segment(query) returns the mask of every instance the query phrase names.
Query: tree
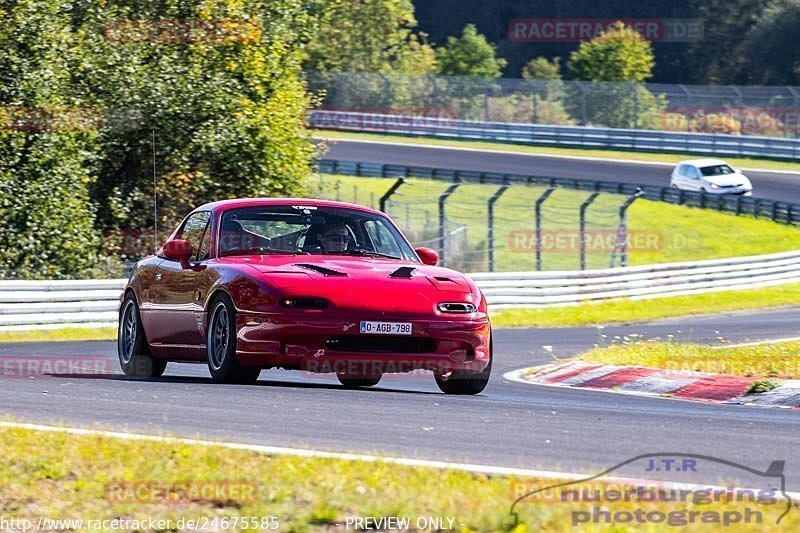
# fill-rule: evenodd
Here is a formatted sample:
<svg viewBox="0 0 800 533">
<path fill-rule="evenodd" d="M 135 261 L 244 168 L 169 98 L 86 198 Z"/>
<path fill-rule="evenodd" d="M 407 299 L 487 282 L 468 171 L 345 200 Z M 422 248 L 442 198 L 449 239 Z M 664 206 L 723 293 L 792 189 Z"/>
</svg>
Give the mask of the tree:
<svg viewBox="0 0 800 533">
<path fill-rule="evenodd" d="M 413 32 L 417 23 L 414 17 L 414 7 L 410 0 L 310 0 L 312 16 L 317 22 L 311 39 L 304 52 L 303 66 L 311 89 L 316 91 L 327 99 L 328 104 L 342 110 L 389 113 L 399 108 L 405 112 L 420 105 L 420 93 L 426 91 L 425 84 L 408 84 L 396 81 L 410 79 L 405 76 L 424 76 L 437 72 L 436 55 L 425 34 Z"/>
<path fill-rule="evenodd" d="M 497 58 L 495 46 L 488 42 L 485 36 L 478 33 L 475 25 L 467 24 L 464 28 L 460 37 L 448 37 L 446 45 L 437 49 L 437 56 L 439 63 L 439 73 L 448 76 L 458 76 L 484 78 L 496 78 L 500 76 L 503 68 L 507 65 L 503 58 Z"/>
<path fill-rule="evenodd" d="M 72 89 L 72 75 L 79 62 L 73 44 L 70 13 L 61 1 L 49 0 L 20 0 L 6 4 L 0 14 L 0 154 L 0 259 L 0 277 L 21 278 L 58 278 L 79 276 L 97 263 L 100 240 L 94 226 L 94 210 L 90 202 L 88 188 L 94 179 L 98 154 L 97 135 L 98 120 L 92 120 L 93 111 Z"/>
<path fill-rule="evenodd" d="M 560 57 L 556 57 L 551 61 L 544 57 L 535 57 L 528 62 L 522 69 L 522 77 L 526 79 L 536 79 L 559 80 L 561 79 Z"/>
<path fill-rule="evenodd" d="M 543 57 L 537 57 L 530 60 L 523 68 L 522 77 L 531 81 L 541 93 L 541 100 L 546 101 L 552 101 L 561 99 L 564 95 L 562 77 L 561 79 L 560 58 L 556 57 L 552 62 Z"/>
<path fill-rule="evenodd" d="M 795 33 L 800 23 L 800 0 L 772 0 L 756 23 L 750 28 L 739 50 L 741 59 L 738 63 L 739 77 L 743 82 L 766 85 L 797 85 L 800 81 L 800 46 Z"/>
<path fill-rule="evenodd" d="M 406 45 L 399 50 L 391 63 L 391 73 L 405 74 L 419 76 L 434 74 L 438 71 L 438 65 L 436 51 L 427 41 L 427 35 L 423 33 L 410 35 Z"/>
<path fill-rule="evenodd" d="M 661 120 L 661 113 L 666 105 L 664 97 L 655 97 L 641 84 L 653 75 L 654 59 L 651 44 L 633 29 L 619 22 L 606 32 L 589 41 L 582 43 L 571 55 L 567 66 L 571 74 L 579 80 L 588 80 L 589 84 L 576 83 L 571 89 L 567 104 L 568 111 L 582 123 L 617 128 L 643 128 L 658 127 Z"/>
<path fill-rule="evenodd" d="M 756 74 L 761 71 L 759 61 L 749 62 L 746 47 L 751 38 L 757 36 L 767 40 L 783 41 L 789 48 L 774 47 L 778 56 L 782 56 L 795 45 L 794 33 L 796 26 L 787 25 L 789 31 L 785 34 L 771 34 L 757 35 L 756 27 L 759 20 L 767 16 L 767 7 L 773 0 L 703 0 L 697 2 L 693 14 L 689 15 L 703 21 L 703 38 L 689 45 L 676 59 L 677 67 L 686 72 L 684 79 L 666 79 L 665 82 L 678 83 L 712 84 L 753 83 L 761 77 Z"/>
<path fill-rule="evenodd" d="M 129 0 L 100 5 L 87 1 L 77 40 L 87 59 L 78 73 L 95 100 L 109 113 L 121 113 L 122 118 L 102 130 L 103 157 L 93 195 L 98 201 L 102 228 L 141 229 L 153 227 L 153 168 L 152 133 L 156 133 L 156 167 L 161 180 L 162 228 L 175 223 L 182 210 L 215 199 L 242 196 L 277 196 L 302 194 L 302 183 L 310 171 L 313 149 L 304 122 L 310 100 L 300 76 L 300 45 L 309 37 L 311 25 L 303 5 L 291 0 L 240 2 L 209 0 L 198 3 L 152 0 Z M 212 31 L 199 30 L 187 39 L 173 39 L 170 32 L 150 38 L 153 29 L 187 20 L 201 22 Z M 109 39 L 109 21 L 144 20 L 146 41 L 125 36 L 132 29 L 126 24 Z"/>
<path fill-rule="evenodd" d="M 211 200 L 237 196 L 298 196 L 311 169 L 313 151 L 304 116 L 312 103 L 301 75 L 301 46 L 309 39 L 313 25 L 305 4 L 294 0 L 201 0 L 118 0 L 100 3 L 93 0 L 15 0 L 4 4 L 0 16 L 0 166 L 0 269 L 18 269 L 22 275 L 55 277 L 84 275 L 96 261 L 101 231 L 153 228 L 153 157 L 160 177 L 160 229 L 172 225 L 190 209 Z M 151 149 L 154 131 L 157 150 Z"/>
<path fill-rule="evenodd" d="M 608 31 L 593 39 L 582 43 L 571 55 L 567 65 L 570 72 L 576 79 L 594 81 L 619 81 L 640 83 L 652 77 L 652 71 L 655 63 L 651 44 L 632 28 L 626 27 L 623 23 L 619 22 Z"/>
<path fill-rule="evenodd" d="M 427 43 L 425 36 L 414 33 L 413 28 L 417 25 L 411 0 L 311 0 L 311 11 L 318 22 L 313 36 L 305 49 L 304 70 L 316 72 L 366 72 L 427 74 L 435 71 L 435 61 L 432 47 Z"/>
</svg>

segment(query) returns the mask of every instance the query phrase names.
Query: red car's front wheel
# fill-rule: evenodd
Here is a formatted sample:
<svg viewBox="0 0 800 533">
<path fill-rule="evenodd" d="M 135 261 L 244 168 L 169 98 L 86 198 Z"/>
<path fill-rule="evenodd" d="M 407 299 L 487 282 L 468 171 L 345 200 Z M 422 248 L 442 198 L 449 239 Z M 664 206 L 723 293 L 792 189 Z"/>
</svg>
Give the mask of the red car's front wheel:
<svg viewBox="0 0 800 533">
<path fill-rule="evenodd" d="M 377 385 L 380 381 L 383 375 L 379 374 L 374 376 L 360 376 L 341 373 L 337 373 L 337 377 L 341 384 L 347 388 L 367 387 Z"/>
<path fill-rule="evenodd" d="M 441 374 L 435 374 L 436 382 L 441 391 L 447 394 L 466 395 L 473 395 L 481 393 L 487 385 L 490 378 L 493 356 L 493 351 L 492 342 L 490 338 L 489 361 L 483 372 L 477 373 L 471 373 L 463 371 L 453 371 Z"/>
<path fill-rule="evenodd" d="M 229 298 L 225 295 L 220 295 L 215 298 L 210 307 L 209 324 L 207 335 L 207 354 L 209 370 L 214 381 L 229 383 L 251 383 L 257 380 L 260 373 L 260 368 L 242 366 L 238 361 L 236 355 L 236 340 L 235 309 Z"/>
</svg>

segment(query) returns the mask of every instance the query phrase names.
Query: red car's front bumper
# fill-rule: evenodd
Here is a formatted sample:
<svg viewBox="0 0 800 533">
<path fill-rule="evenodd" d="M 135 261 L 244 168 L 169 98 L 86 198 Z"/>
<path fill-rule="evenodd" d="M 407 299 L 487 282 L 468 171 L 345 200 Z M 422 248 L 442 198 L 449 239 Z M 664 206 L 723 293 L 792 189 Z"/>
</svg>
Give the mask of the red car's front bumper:
<svg viewBox="0 0 800 533">
<path fill-rule="evenodd" d="M 446 372 L 453 370 L 480 372 L 488 365 L 490 357 L 490 323 L 485 316 L 475 320 L 428 320 L 381 317 L 364 317 L 352 318 L 330 317 L 315 313 L 275 314 L 239 312 L 237 316 L 237 357 L 244 366 L 281 367 L 316 372 L 335 372 L 360 375 L 372 375 L 382 373 L 408 372 L 418 369 Z M 360 334 L 360 320 L 412 322 L 412 335 L 397 336 Z"/>
</svg>

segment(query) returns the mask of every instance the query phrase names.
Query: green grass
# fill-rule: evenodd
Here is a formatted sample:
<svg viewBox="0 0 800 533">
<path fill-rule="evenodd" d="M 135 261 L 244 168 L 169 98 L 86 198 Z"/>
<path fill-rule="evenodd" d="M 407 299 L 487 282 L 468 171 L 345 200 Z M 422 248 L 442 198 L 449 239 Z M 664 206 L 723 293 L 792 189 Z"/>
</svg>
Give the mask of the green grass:
<svg viewBox="0 0 800 533">
<path fill-rule="evenodd" d="M 53 342 L 76 341 L 111 340 L 116 339 L 117 331 L 116 327 L 105 327 L 101 328 L 62 328 L 47 330 L 13 331 L 4 331 L 0 332 L 0 343 L 23 342 Z"/>
<path fill-rule="evenodd" d="M 800 342 L 767 343 L 749 346 L 711 347 L 701 344 L 655 341 L 649 341 L 616 343 L 606 346 L 601 346 L 579 356 L 583 360 L 589 362 L 614 365 L 632 365 L 680 371 L 695 371 L 763 378 L 794 379 L 800 378 Z M 754 384 L 755 388 L 754 392 L 765 392 L 776 387 L 776 383 L 768 379 L 762 379 Z"/>
<path fill-rule="evenodd" d="M 578 157 L 590 157 L 666 163 L 676 163 L 683 160 L 701 157 L 696 154 L 676 154 L 660 152 L 655 153 L 635 151 L 550 147 L 497 142 L 450 140 L 434 138 L 416 137 L 335 131 L 329 130 L 314 130 L 314 137 L 334 141 L 338 139 L 347 140 L 371 140 L 412 144 L 444 146 L 482 150 L 493 150 L 548 155 L 558 155 Z M 734 166 L 745 169 L 750 168 L 773 170 L 784 170 L 800 172 L 800 163 L 759 158 L 745 158 L 728 157 L 724 159 Z"/>
<path fill-rule="evenodd" d="M 631 236 L 635 236 L 629 250 L 629 265 L 639 265 L 754 255 L 800 249 L 800 229 L 767 220 L 639 199 L 628 211 L 628 223 Z M 536 265 L 533 232 L 535 225 L 533 204 L 545 189 L 538 186 L 513 186 L 495 203 L 495 268 L 499 271 L 533 271 Z M 464 184 L 447 200 L 446 211 L 448 220 L 466 227 L 466 234 L 459 234 L 461 240 L 450 255 L 448 265 L 469 272 L 488 271 L 487 228 L 487 200 L 498 188 L 492 185 Z M 421 179 L 411 179 L 392 196 L 388 211 L 415 244 L 438 237 L 438 198 L 450 184 L 446 182 Z M 587 192 L 557 189 L 545 203 L 543 211 L 543 229 L 568 237 L 563 242 L 552 245 L 543 254 L 543 270 L 575 270 L 580 267 L 577 248 L 579 206 L 588 196 Z M 325 175 L 310 179 L 308 186 L 311 193 L 322 197 L 375 206 L 394 180 L 380 178 L 346 177 Z M 587 229 L 605 240 L 587 254 L 587 268 L 609 268 L 618 220 L 618 209 L 626 197 L 614 194 L 602 194 L 588 210 Z"/>
<path fill-rule="evenodd" d="M 373 462 L 266 455 L 248 451 L 179 443 L 130 440 L 13 428 L 0 428 L 0 505 L 4 519 L 25 518 L 36 524 L 41 516 L 57 519 L 109 520 L 114 518 L 168 520 L 204 517 L 276 517 L 280 531 L 343 531 L 346 517 L 455 517 L 455 531 L 510 531 L 509 509 L 517 495 L 552 485 L 558 481 L 486 475 Z M 524 502 L 517 507 L 522 522 L 514 531 L 573 531 L 571 511 L 587 509 L 588 504 L 535 502 Z M 187 498 L 180 491 L 174 497 L 152 503 L 141 488 L 181 484 L 186 487 L 232 486 L 242 487 L 241 493 L 212 494 L 202 498 Z M 690 502 L 677 504 L 679 509 L 722 512 L 735 509 L 734 504 L 698 504 Z M 759 530 L 768 530 L 785 507 L 783 499 L 779 505 L 761 505 L 765 522 Z M 130 493 L 124 502 L 114 497 L 120 493 L 107 487 L 132 487 L 140 487 L 139 496 Z M 794 511 L 780 525 L 788 531 L 800 527 L 800 513 Z M 675 511 L 675 504 L 639 504 L 647 510 Z M 615 510 L 635 510 L 634 502 L 602 504 Z M 733 524 L 730 531 L 745 531 L 745 525 Z M 696 525 L 687 529 L 702 532 L 706 526 Z M 634 531 L 624 525 L 615 527 L 615 531 Z M 595 483 L 590 490 L 606 490 Z M 600 531 L 601 527 L 583 527 L 590 531 Z"/>
<path fill-rule="evenodd" d="M 759 380 L 752 383 L 752 385 L 748 388 L 747 392 L 756 394 L 765 393 L 775 389 L 779 387 L 781 383 L 770 380 Z"/>
<path fill-rule="evenodd" d="M 780 286 L 736 291 L 723 291 L 714 293 L 660 298 L 648 300 L 630 300 L 626 299 L 583 304 L 575 306 L 534 309 L 516 309 L 502 310 L 492 313 L 492 322 L 495 327 L 511 327 L 534 326 L 544 327 L 601 325 L 615 323 L 633 323 L 673 317 L 681 317 L 690 315 L 740 311 L 800 304 L 800 284 L 789 284 Z"/>
</svg>

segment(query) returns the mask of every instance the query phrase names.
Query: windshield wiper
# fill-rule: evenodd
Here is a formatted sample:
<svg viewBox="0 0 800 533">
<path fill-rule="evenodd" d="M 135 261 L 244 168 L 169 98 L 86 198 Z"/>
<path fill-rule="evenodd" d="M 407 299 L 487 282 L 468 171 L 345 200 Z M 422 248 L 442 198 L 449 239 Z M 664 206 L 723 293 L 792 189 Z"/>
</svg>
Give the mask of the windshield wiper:
<svg viewBox="0 0 800 533">
<path fill-rule="evenodd" d="M 221 257 L 243 255 L 309 255 L 309 252 L 301 251 L 279 250 L 263 248 L 250 248 L 248 249 L 241 249 L 224 251 L 220 255 Z"/>
<path fill-rule="evenodd" d="M 354 249 L 342 252 L 343 255 L 350 255 L 369 256 L 380 257 L 397 260 L 402 260 L 402 258 L 395 256 L 374 251 L 361 249 Z"/>
</svg>

